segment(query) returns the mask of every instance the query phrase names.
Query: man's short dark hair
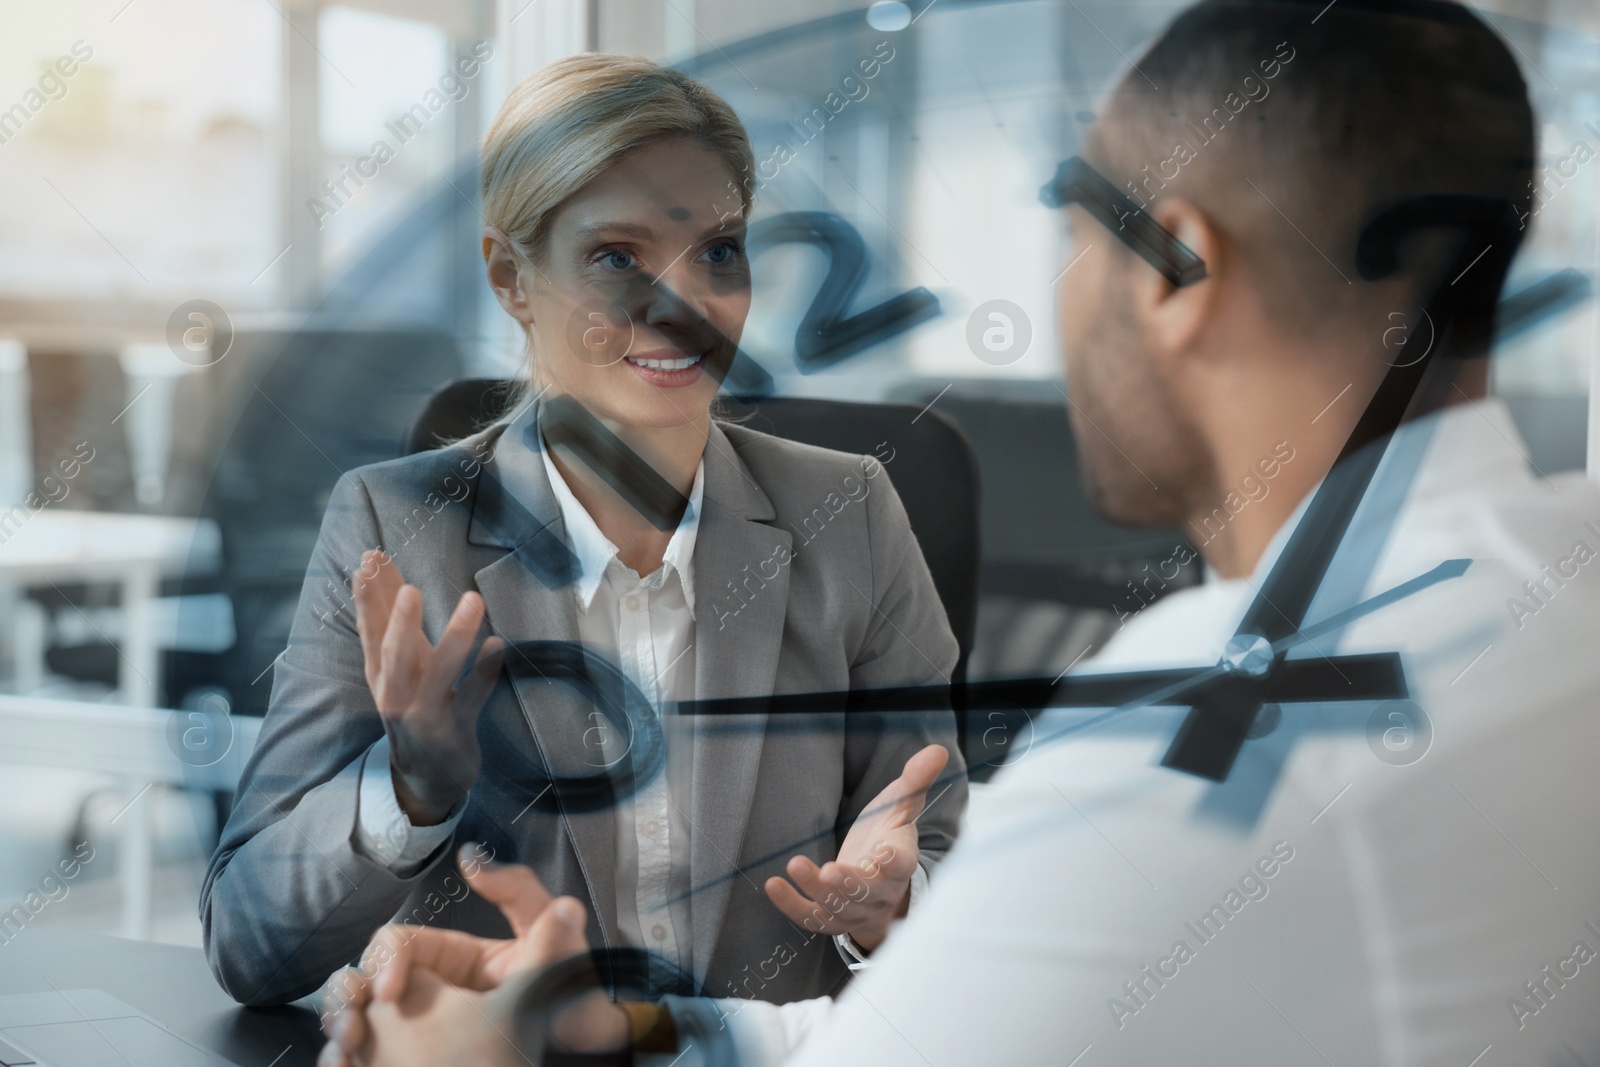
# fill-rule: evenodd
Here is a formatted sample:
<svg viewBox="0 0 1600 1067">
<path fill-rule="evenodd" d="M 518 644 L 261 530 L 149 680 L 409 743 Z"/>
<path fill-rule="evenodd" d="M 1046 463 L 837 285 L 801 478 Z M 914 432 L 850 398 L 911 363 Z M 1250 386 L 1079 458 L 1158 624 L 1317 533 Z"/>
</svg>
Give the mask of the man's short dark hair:
<svg viewBox="0 0 1600 1067">
<path fill-rule="evenodd" d="M 1473 12 L 1458 4 L 1424 0 L 1203 0 L 1178 16 L 1126 74 L 1107 110 L 1118 180 L 1145 201 L 1170 194 L 1194 200 L 1245 245 L 1245 258 L 1281 299 L 1286 320 L 1306 323 L 1363 303 L 1354 252 L 1362 228 L 1376 213 L 1402 200 L 1441 192 L 1509 199 L 1525 219 L 1530 201 L 1536 127 L 1524 80 L 1504 40 Z"/>
</svg>

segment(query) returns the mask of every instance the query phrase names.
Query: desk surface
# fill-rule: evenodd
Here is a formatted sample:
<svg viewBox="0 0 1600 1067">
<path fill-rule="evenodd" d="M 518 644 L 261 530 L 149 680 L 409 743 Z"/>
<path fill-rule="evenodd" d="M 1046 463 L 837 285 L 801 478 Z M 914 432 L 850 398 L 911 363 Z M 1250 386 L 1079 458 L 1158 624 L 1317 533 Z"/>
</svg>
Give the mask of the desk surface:
<svg viewBox="0 0 1600 1067">
<path fill-rule="evenodd" d="M 312 1067 L 322 1043 L 317 1018 L 310 1008 L 298 1005 L 273 1009 L 247 1009 L 239 1006 L 217 986 L 200 950 L 91 935 L 70 934 L 30 925 L 0 947 L 0 993 L 44 992 L 56 988 L 99 988 L 155 1018 L 185 1038 L 229 1058 L 242 1067 Z"/>
</svg>

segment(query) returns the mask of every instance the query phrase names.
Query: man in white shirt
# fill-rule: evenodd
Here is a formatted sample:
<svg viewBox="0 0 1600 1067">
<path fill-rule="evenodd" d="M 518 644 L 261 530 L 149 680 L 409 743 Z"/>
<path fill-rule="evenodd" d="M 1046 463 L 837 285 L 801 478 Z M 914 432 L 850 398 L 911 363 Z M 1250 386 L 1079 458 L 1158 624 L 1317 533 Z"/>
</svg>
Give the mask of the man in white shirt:
<svg viewBox="0 0 1600 1067">
<path fill-rule="evenodd" d="M 1547 478 L 1534 471 L 1504 406 L 1486 397 L 1486 359 L 1443 364 L 1393 440 L 1305 616 L 1291 661 L 1399 652 L 1409 692 L 1387 701 L 1302 700 L 1263 707 L 1223 782 L 1162 766 L 1190 710 L 1132 700 L 1120 709 L 1051 710 L 1035 719 L 1030 747 L 1001 772 L 928 896 L 838 1000 L 776 1006 L 668 999 L 679 1046 L 659 1063 L 926 1064 L 1583 1064 L 1600 1056 L 1600 774 L 1600 657 L 1600 491 L 1577 474 Z M 1534 124 L 1521 76 L 1500 38 L 1463 7 L 1206 0 L 1179 17 L 1115 90 L 1086 142 L 1083 156 L 1172 238 L 1080 205 L 1068 208 L 1076 239 L 1059 293 L 1061 334 L 1086 484 L 1098 509 L 1119 522 L 1186 526 L 1211 570 L 1207 583 L 1146 606 L 1092 662 L 1096 672 L 1218 664 L 1396 354 L 1384 331 L 1450 285 L 1451 241 L 1412 243 L 1399 273 L 1374 281 L 1356 240 L 1376 211 L 1433 193 L 1503 198 L 1526 220 Z M 347 1023 L 341 1035 L 382 1063 L 424 1063 L 441 1050 L 504 1048 L 449 1027 L 481 1009 L 511 1025 L 516 997 L 445 992 L 427 977 Z M 583 939 L 550 908 L 520 945 L 528 964 L 572 953 Z M 1426 574 L 1429 581 L 1321 633 L 1314 625 Z M 617 1033 L 597 1009 L 595 1032 Z M 1498 293 L 1501 276 L 1471 280 Z"/>
</svg>

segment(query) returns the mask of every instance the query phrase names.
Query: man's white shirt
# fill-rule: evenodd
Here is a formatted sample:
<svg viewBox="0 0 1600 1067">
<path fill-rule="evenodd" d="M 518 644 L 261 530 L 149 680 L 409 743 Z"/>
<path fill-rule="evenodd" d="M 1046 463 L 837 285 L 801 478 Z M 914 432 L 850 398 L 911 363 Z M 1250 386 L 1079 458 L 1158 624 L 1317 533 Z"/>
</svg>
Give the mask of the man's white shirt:
<svg viewBox="0 0 1600 1067">
<path fill-rule="evenodd" d="M 1454 559 L 1472 559 L 1469 570 L 1297 648 L 1294 657 L 1400 651 L 1412 701 L 1284 704 L 1275 730 L 1247 743 L 1223 785 L 1160 767 L 1187 708 L 1144 708 L 1104 718 L 1104 708 L 1046 712 L 998 777 L 922 903 L 836 1004 L 822 999 L 778 1008 L 733 1000 L 716 1003 L 743 1067 L 785 1060 L 808 1067 L 860 1064 L 1403 1064 L 1478 1065 L 1600 1062 L 1600 850 L 1593 842 L 1600 804 L 1600 494 L 1582 475 L 1535 476 L 1505 407 L 1493 401 L 1461 405 L 1407 425 L 1399 433 L 1306 621 L 1310 624 Z M 1298 519 L 1297 511 L 1248 580 L 1210 581 L 1159 600 L 1130 620 L 1087 669 L 1122 670 L 1215 664 Z"/>
</svg>

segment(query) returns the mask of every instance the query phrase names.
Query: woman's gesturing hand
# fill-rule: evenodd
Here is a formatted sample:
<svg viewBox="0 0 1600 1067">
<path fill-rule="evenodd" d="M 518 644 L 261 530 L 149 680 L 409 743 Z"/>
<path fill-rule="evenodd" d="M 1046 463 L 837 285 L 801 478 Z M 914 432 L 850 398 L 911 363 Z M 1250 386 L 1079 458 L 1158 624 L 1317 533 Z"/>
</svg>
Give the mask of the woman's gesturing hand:
<svg viewBox="0 0 1600 1067">
<path fill-rule="evenodd" d="M 884 788 L 857 818 L 840 847 L 838 858 L 819 867 L 809 858 L 797 854 L 785 866 L 795 885 L 776 875 L 767 879 L 764 887 L 770 899 L 788 918 L 811 931 L 831 935 L 848 934 L 859 946 L 871 952 L 886 938 L 891 923 L 907 914 L 912 879 L 919 863 L 919 836 L 917 821 L 926 806 L 928 789 L 937 782 L 949 758 L 948 750 L 936 743 L 919 750 L 905 763 L 901 776 Z"/>
<path fill-rule="evenodd" d="M 504 643 L 499 637 L 486 638 L 471 669 L 463 679 L 461 674 L 484 618 L 483 600 L 475 591 L 463 594 L 436 646 L 422 630 L 422 597 L 418 588 L 406 584 L 392 560 L 380 550 L 365 552 L 352 586 L 367 681 L 389 739 L 394 786 L 400 805 L 415 826 L 441 823 L 472 787 L 482 763 L 477 738 L 477 718 L 502 666 Z"/>
</svg>

